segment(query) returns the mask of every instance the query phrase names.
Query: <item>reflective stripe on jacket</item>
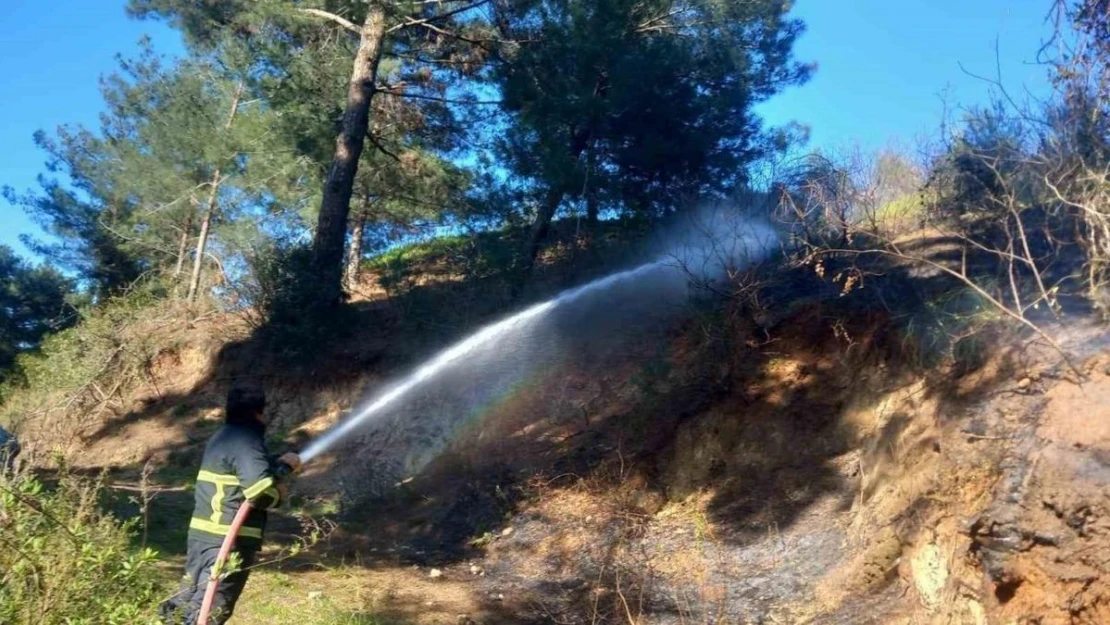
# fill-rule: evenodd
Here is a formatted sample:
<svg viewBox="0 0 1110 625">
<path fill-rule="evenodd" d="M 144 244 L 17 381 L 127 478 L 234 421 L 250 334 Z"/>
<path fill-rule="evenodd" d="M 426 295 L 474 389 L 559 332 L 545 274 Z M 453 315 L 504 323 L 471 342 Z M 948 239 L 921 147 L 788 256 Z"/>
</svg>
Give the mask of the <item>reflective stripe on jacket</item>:
<svg viewBox="0 0 1110 625">
<path fill-rule="evenodd" d="M 253 508 L 239 534 L 239 543 L 261 543 L 267 517 L 267 510 L 281 503 L 274 473 L 275 466 L 266 452 L 263 438 L 264 430 L 260 423 L 257 427 L 229 423 L 219 430 L 208 443 L 196 481 L 194 514 L 190 524 L 190 536 L 220 541 L 227 534 L 234 516 L 244 500 L 249 500 Z"/>
</svg>

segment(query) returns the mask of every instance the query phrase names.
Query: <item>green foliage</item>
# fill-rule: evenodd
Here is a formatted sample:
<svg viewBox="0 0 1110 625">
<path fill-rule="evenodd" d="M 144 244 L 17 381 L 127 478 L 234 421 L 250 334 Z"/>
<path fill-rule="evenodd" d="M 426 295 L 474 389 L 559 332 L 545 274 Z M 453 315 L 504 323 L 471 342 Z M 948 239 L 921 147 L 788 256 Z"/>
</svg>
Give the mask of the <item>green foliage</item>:
<svg viewBox="0 0 1110 625">
<path fill-rule="evenodd" d="M 454 235 L 438 237 L 429 240 L 396 247 L 365 262 L 366 268 L 378 275 L 379 284 L 391 294 L 403 293 L 415 285 L 415 279 L 439 268 L 443 268 L 468 280 L 478 280 L 499 275 L 508 270 L 514 260 L 522 239 L 522 231 L 506 230 L 463 235 Z"/>
<path fill-rule="evenodd" d="M 394 296 L 402 294 L 410 290 L 415 284 L 414 279 L 419 273 L 419 269 L 402 250 L 397 253 L 391 253 L 374 260 L 373 264 L 378 276 L 378 283 L 389 295 Z"/>
<path fill-rule="evenodd" d="M 280 245 L 275 244 L 260 251 L 249 258 L 254 280 L 243 288 L 251 304 L 250 322 L 263 331 L 272 348 L 279 353 L 284 352 L 295 355 L 318 352 L 317 348 L 321 341 L 332 337 L 348 328 L 347 317 L 352 311 L 327 305 L 320 294 L 322 286 L 313 267 L 311 249 L 300 244 Z"/>
<path fill-rule="evenodd" d="M 121 292 L 142 274 L 144 268 L 141 260 L 131 257 L 123 248 L 122 241 L 110 231 L 120 219 L 120 211 L 83 198 L 79 193 L 65 187 L 56 180 L 43 178 L 41 191 L 36 194 L 18 194 L 10 187 L 4 187 L 3 195 L 10 204 L 22 206 L 58 243 L 49 243 L 28 239 L 27 243 L 34 251 L 50 260 L 56 266 L 72 271 L 84 282 L 91 286 L 94 297 L 108 297 Z M 41 132 L 35 135 L 36 143 L 51 155 L 48 166 L 51 170 L 57 171 L 65 166 L 61 147 Z M 74 184 L 79 188 L 85 186 L 85 181 L 75 177 Z"/>
<path fill-rule="evenodd" d="M 234 73 L 210 59 L 190 59 L 167 66 L 148 48 L 138 60 L 120 62 L 120 70 L 101 81 L 106 110 L 99 129 L 61 127 L 52 136 L 40 131 L 35 138 L 49 156 L 49 167 L 63 178 L 44 180 L 42 191 L 19 196 L 8 189 L 9 199 L 29 211 L 59 243 L 37 245 L 35 249 L 60 265 L 78 273 L 99 299 L 120 294 L 142 275 L 148 273 L 186 275 L 181 271 L 200 225 L 200 211 L 206 207 L 218 171 L 221 180 L 216 204 L 228 222 L 250 212 L 263 196 L 274 205 L 296 164 L 269 142 L 268 113 L 257 106 L 235 106 L 237 124 L 229 125 L 233 103 L 243 104 L 248 96 Z M 225 220 L 215 220 L 215 237 Z M 264 178 L 268 183 L 265 192 L 257 184 Z"/>
<path fill-rule="evenodd" d="M 980 295 L 968 288 L 955 288 L 938 294 L 921 305 L 906 312 L 902 331 L 905 337 L 902 347 L 918 366 L 927 369 L 935 368 L 943 364 L 953 364 L 973 370 L 984 359 L 985 336 L 990 328 L 1002 321 L 1001 314 L 987 303 Z"/>
<path fill-rule="evenodd" d="M 387 22 L 367 137 L 353 185 L 350 262 L 445 223 L 493 229 L 529 211 L 520 202 L 535 199 L 537 191 L 588 203 L 593 217 L 600 210 L 654 214 L 674 209 L 692 196 L 724 193 L 743 180 L 745 165 L 776 141 L 762 131 L 751 107 L 788 85 L 805 80 L 810 69 L 791 60 L 793 44 L 801 29 L 784 0 L 735 3 L 710 0 L 499 3 L 469 11 L 463 1 L 430 2 L 386 1 Z M 98 300 L 118 295 L 140 276 L 153 274 L 183 280 L 203 216 L 214 208 L 209 244 L 199 264 L 220 268 L 216 292 L 234 295 L 239 286 L 269 281 L 274 292 L 248 295 L 246 300 L 303 302 L 272 278 L 250 275 L 274 240 L 305 240 L 324 192 L 359 37 L 335 22 L 361 23 L 369 10 L 366 2 L 131 0 L 129 10 L 133 16 L 165 20 L 182 31 L 190 49 L 185 59 L 168 63 L 149 49 L 102 82 L 107 111 L 98 130 L 64 127 L 38 138 L 59 178 L 45 180 L 41 192 L 9 197 L 35 215 L 61 244 L 39 246 L 39 251 L 80 275 Z M 499 91 L 507 118 L 476 102 Z M 465 267 L 466 276 L 509 266 L 499 255 L 482 267 Z M 404 269 L 394 265 L 390 271 L 402 285 Z M 481 144 L 499 136 L 499 151 Z M 517 177 L 507 185 L 506 169 Z"/>
<path fill-rule="evenodd" d="M 290 324 L 312 307 L 315 297 L 312 277 L 311 254 L 307 247 L 299 245 L 284 247 L 274 244 L 251 257 L 252 270 L 256 280 L 248 292 L 250 303 L 260 317 L 254 322 L 260 326 L 266 323 Z"/>
<path fill-rule="evenodd" d="M 3 383 L 14 366 L 18 354 L 34 350 L 48 333 L 69 326 L 74 320 L 75 312 L 66 300 L 73 288 L 72 282 L 49 266 L 30 267 L 7 246 L 0 246 L 0 383 Z"/>
<path fill-rule="evenodd" d="M 1110 165 L 1110 135 L 1107 130 L 1087 127 L 1081 120 L 1099 117 L 1094 102 L 1064 98 L 1026 110 L 1015 109 L 1011 103 L 1002 100 L 991 106 L 970 111 L 956 135 L 934 161 L 923 193 L 925 224 L 966 249 L 962 263 L 995 299 L 1004 303 L 1021 316 L 1045 308 L 1061 314 L 1061 298 L 1084 297 L 1097 308 L 1106 308 L 1110 241 L 1105 234 L 1110 215 L 1105 203 L 1107 180 L 1104 173 Z"/>
<path fill-rule="evenodd" d="M 126 391 L 133 385 L 147 379 L 149 366 L 155 356 L 163 350 L 174 349 L 169 331 L 156 332 L 180 318 L 173 302 L 166 299 L 166 290 L 162 284 L 151 281 L 129 293 L 82 309 L 78 325 L 46 337 L 38 350 L 20 355 L 16 362 L 22 376 L 0 385 L 0 397 L 5 398 L 0 413 L 0 420 L 15 424 L 32 415 L 40 416 L 44 424 L 61 420 L 56 425 L 74 433 L 78 424 L 66 418 L 76 416 L 80 420 L 96 418 L 101 407 L 117 393 Z"/>
<path fill-rule="evenodd" d="M 133 546 L 136 521 L 122 522 L 98 508 L 101 482 L 89 482 L 68 474 L 63 470 L 55 486 L 49 487 L 29 476 L 0 474 L 0 592 L 0 622 L 16 625 L 134 625 L 157 622 L 152 610 L 161 598 L 157 572 L 158 554 L 148 549 L 136 550 Z"/>
<path fill-rule="evenodd" d="M 692 197 L 727 194 L 745 179 L 745 168 L 763 148 L 759 121 L 751 108 L 786 86 L 806 80 L 810 69 L 791 60 L 793 44 L 803 27 L 788 17 L 789 3 L 778 0 L 743 2 L 650 0 L 572 0 L 563 2 L 526 1 L 511 4 L 503 17 L 514 40 L 524 42 L 496 72 L 510 124 L 500 146 L 503 157 L 515 174 L 543 193 L 587 202 L 591 217 L 603 209 L 657 214 L 680 207 Z"/>
<path fill-rule="evenodd" d="M 380 59 L 374 60 L 380 85 L 372 104 L 366 147 L 361 154 L 358 176 L 342 182 L 353 190 L 354 230 L 366 239 L 404 236 L 417 226 L 437 223 L 469 208 L 462 195 L 469 177 L 450 157 L 460 148 L 465 129 L 452 102 L 473 97 L 470 78 L 481 73 L 488 48 L 471 43 L 484 22 L 477 11 L 457 11 L 464 3 L 452 0 L 441 3 L 387 2 L 389 26 Z M 357 25 L 364 20 L 369 6 L 364 2 L 321 2 L 293 3 L 271 0 L 245 2 L 234 0 L 216 5 L 178 0 L 132 0 L 129 9 L 136 16 L 164 19 L 182 30 L 196 55 L 226 59 L 251 77 L 252 92 L 272 114 L 274 138 L 278 141 L 271 152 L 292 153 L 299 160 L 300 185 L 309 187 L 313 210 L 321 200 L 346 102 L 351 66 L 360 39 L 319 13 L 339 15 Z M 435 14 L 435 32 L 406 22 L 422 23 Z M 447 30 L 461 34 L 457 37 L 427 36 Z M 353 243 L 352 257 L 359 257 L 363 240 Z"/>
<path fill-rule="evenodd" d="M 1000 102 L 994 106 L 969 112 L 963 126 L 947 148 L 932 164 L 926 187 L 930 201 L 928 206 L 929 216 L 935 222 L 975 232 L 981 235 L 1009 217 L 1011 209 L 1019 211 L 1029 207 L 1035 198 L 1028 196 L 1031 170 L 1025 160 L 1032 137 L 1026 134 L 1032 130 L 1010 115 Z M 1013 202 L 1006 202 L 1006 196 L 1012 196 Z"/>
<path fill-rule="evenodd" d="M 882 232 L 894 235 L 919 227 L 925 218 L 926 200 L 920 192 L 916 192 L 894 198 L 879 207 L 874 216 L 875 225 Z"/>
</svg>

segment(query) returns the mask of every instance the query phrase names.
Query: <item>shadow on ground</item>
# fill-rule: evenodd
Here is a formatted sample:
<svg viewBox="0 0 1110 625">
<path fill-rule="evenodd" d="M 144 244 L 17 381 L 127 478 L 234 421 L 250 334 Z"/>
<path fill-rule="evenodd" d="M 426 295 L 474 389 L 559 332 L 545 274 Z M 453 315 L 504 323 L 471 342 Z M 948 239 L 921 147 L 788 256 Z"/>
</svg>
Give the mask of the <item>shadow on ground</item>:
<svg viewBox="0 0 1110 625">
<path fill-rule="evenodd" d="M 631 516 L 649 517 L 666 502 L 699 490 L 713 493 L 707 509 L 723 540 L 741 546 L 765 534 L 768 527 L 787 529 L 816 502 L 831 495 L 849 503 L 859 487 L 833 465 L 860 442 L 841 417 L 852 402 L 925 376 L 926 391 L 954 419 L 1010 372 L 1003 368 L 976 376 L 989 328 L 981 321 L 982 301 L 944 273 L 923 271 L 882 256 L 826 258 L 819 275 L 812 266 L 789 267 L 779 259 L 752 270 L 727 295 L 700 297 L 680 315 L 629 328 L 603 323 L 585 332 L 581 317 L 570 316 L 555 331 L 569 357 L 499 402 L 482 421 L 461 428 L 458 437 L 413 480 L 371 498 L 359 486 L 376 480 L 373 458 L 351 449 L 360 460 L 333 465 L 335 495 L 342 498 L 341 531 L 312 558 L 348 562 L 355 556 L 368 567 L 390 564 L 458 566 L 481 553 L 490 537 L 546 493 L 589 480 L 594 488 L 619 490 L 631 482 L 637 494 L 627 508 Z M 342 325 L 310 352 L 275 348 L 265 328 L 223 349 L 209 375 L 188 393 L 168 396 L 106 424 L 91 440 L 119 436 L 131 422 L 180 419 L 179 415 L 216 407 L 228 385 L 252 380 L 287 393 L 311 394 L 373 374 L 387 380 L 506 310 L 509 288 L 499 277 L 486 276 L 471 282 L 446 280 L 415 285 L 388 301 L 350 304 Z M 166 553 L 181 553 L 192 493 L 172 489 L 158 492 L 151 503 L 148 541 Z M 187 445 L 161 449 L 167 460 L 157 481 L 183 485 L 213 425 L 197 422 Z M 577 272 L 550 272 L 550 283 L 535 292 L 552 293 L 566 286 L 565 274 L 582 278 L 602 272 L 604 264 L 588 264 Z M 123 515 L 141 514 L 142 505 L 125 492 L 115 503 Z M 523 608 L 491 602 L 486 607 L 511 623 Z M 573 563 L 581 580 L 605 575 L 592 563 Z M 936 244 L 937 263 L 954 259 L 948 245 Z M 893 418 L 885 435 L 895 438 L 905 419 Z M 575 601 L 589 601 L 584 588 L 565 590 Z M 853 288 L 829 277 L 856 275 Z M 296 528 L 287 521 L 277 526 L 277 535 Z M 128 467 L 120 475 L 134 477 L 141 467 Z M 398 608 L 397 619 L 420 606 Z"/>
</svg>

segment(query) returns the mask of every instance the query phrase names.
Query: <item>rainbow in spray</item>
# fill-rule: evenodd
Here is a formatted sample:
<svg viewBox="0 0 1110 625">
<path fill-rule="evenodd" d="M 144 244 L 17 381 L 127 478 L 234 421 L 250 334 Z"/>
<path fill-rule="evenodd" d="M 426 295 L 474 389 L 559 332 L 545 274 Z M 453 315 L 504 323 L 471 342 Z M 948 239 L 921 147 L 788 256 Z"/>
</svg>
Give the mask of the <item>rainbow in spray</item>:
<svg viewBox="0 0 1110 625">
<path fill-rule="evenodd" d="M 390 390 L 382 394 L 309 445 L 301 455 L 303 461 L 307 463 L 350 434 L 363 426 L 376 415 L 382 413 L 394 403 L 453 364 L 480 348 L 487 346 L 517 332 L 531 321 L 563 303 L 570 302 L 595 290 L 601 290 L 618 281 L 633 279 L 642 274 L 662 268 L 664 261 L 656 261 L 628 271 L 618 273 L 566 292 L 551 300 L 538 304 L 499 322 L 486 326 L 464 340 L 441 352 L 408 376 Z"/>
<path fill-rule="evenodd" d="M 506 398 L 567 357 L 582 357 L 581 345 L 630 332 L 637 321 L 672 304 L 676 310 L 687 297 L 691 278 L 711 279 L 766 255 L 778 238 L 769 227 L 745 223 L 740 233 L 733 224 L 724 237 L 720 223 L 694 231 L 694 235 L 670 241 L 664 254 L 636 268 L 619 272 L 567 291 L 481 329 L 439 353 L 370 399 L 304 449 L 302 459 L 307 463 L 358 433 L 362 438 L 357 447 L 373 460 L 375 472 L 384 479 L 413 475 L 441 452 L 467 423 L 478 420 Z"/>
</svg>

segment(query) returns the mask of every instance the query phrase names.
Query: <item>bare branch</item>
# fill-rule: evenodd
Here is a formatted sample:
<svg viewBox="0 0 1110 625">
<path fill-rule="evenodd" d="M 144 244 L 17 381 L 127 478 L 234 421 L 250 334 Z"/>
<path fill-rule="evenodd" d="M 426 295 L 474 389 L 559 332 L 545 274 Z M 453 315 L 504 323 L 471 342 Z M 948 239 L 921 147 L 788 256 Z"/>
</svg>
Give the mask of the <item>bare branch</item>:
<svg viewBox="0 0 1110 625">
<path fill-rule="evenodd" d="M 386 31 L 387 34 L 415 26 L 427 26 L 433 22 L 451 18 L 452 17 L 480 7 L 489 3 L 490 0 L 479 0 L 468 5 L 426 18 L 414 20 L 410 20 L 394 26 Z"/>
<path fill-rule="evenodd" d="M 302 13 L 322 18 L 333 22 L 351 32 L 361 36 L 363 32 L 362 28 L 342 17 L 336 14 L 318 9 L 308 8 L 302 8 L 298 10 Z"/>
<path fill-rule="evenodd" d="M 386 148 L 372 132 L 368 131 L 366 135 L 368 140 L 383 154 L 397 162 L 401 162 L 401 159 L 397 155 Z"/>
<path fill-rule="evenodd" d="M 1045 331 L 1022 314 L 1010 308 L 993 296 L 964 273 L 955 270 L 941 263 L 931 259 L 904 253 L 892 246 L 892 249 L 835 249 L 831 248 L 816 250 L 816 254 L 884 255 L 912 263 L 920 263 L 936 269 L 958 280 L 986 301 L 999 312 L 1025 326 L 1051 345 L 1068 367 L 1082 379 L 1087 378 L 1071 360 L 1063 347 Z"/>
<path fill-rule="evenodd" d="M 500 105 L 502 101 L 496 100 L 475 100 L 451 98 L 432 96 L 408 92 L 402 92 L 391 90 L 388 86 L 379 90 L 378 94 L 402 98 L 406 98 L 452 104 L 485 105 Z"/>
<path fill-rule="evenodd" d="M 649 30 L 653 30 L 663 22 L 691 10 L 691 6 L 681 6 L 661 15 L 655 16 L 642 23 L 637 26 L 637 32 L 643 32 Z M 671 27 L 668 25 L 663 25 L 664 28 Z"/>
</svg>

